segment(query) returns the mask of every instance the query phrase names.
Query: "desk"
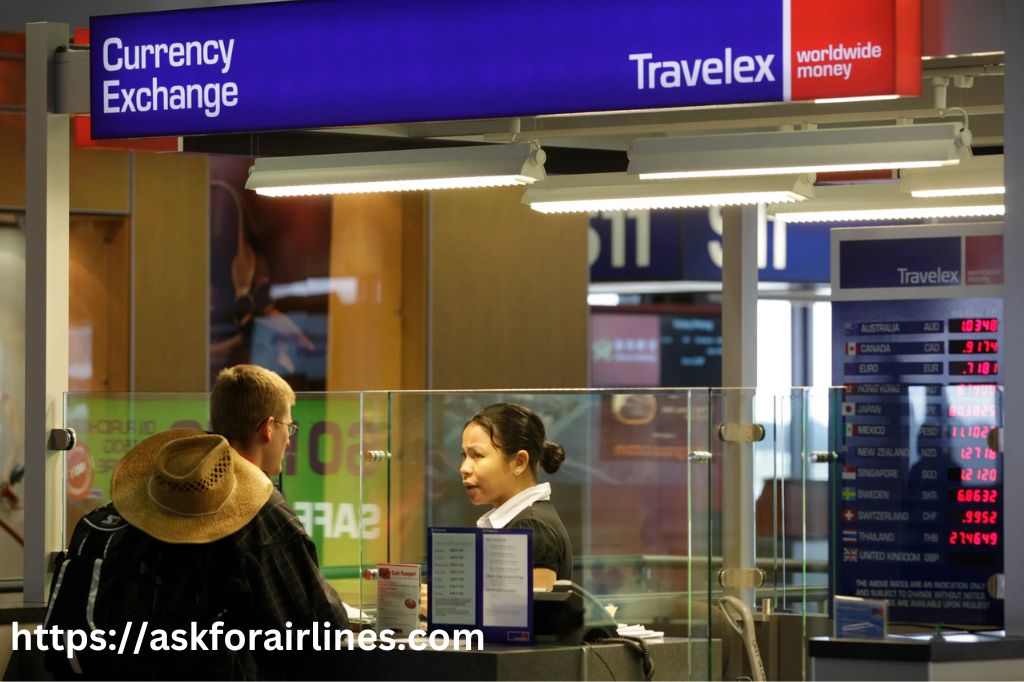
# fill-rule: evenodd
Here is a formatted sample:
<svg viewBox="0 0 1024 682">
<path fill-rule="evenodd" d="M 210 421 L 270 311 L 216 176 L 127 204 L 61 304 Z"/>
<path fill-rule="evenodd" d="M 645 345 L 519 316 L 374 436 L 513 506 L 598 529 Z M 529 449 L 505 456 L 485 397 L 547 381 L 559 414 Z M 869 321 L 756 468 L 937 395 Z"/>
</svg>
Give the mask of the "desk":
<svg viewBox="0 0 1024 682">
<path fill-rule="evenodd" d="M 643 680 L 641 660 L 633 649 L 621 644 L 599 644 L 585 647 L 579 646 L 553 645 L 518 646 L 487 644 L 483 651 L 429 651 L 415 652 L 353 651 L 344 653 L 345 677 L 352 679 L 387 680 Z M 680 638 L 667 638 L 664 642 L 650 643 L 648 647 L 655 666 L 655 679 L 704 679 L 708 644 L 706 640 L 691 640 Z M 721 642 L 713 639 L 712 650 L 711 680 L 721 680 Z M 691 655 L 695 670 L 690 670 Z"/>
<path fill-rule="evenodd" d="M 994 634 L 950 634 L 940 638 L 929 635 L 900 636 L 892 634 L 884 640 L 837 639 L 828 637 L 813 638 L 809 642 L 812 680 L 896 680 L 1020 680 L 1024 665 L 1024 638 Z"/>
</svg>

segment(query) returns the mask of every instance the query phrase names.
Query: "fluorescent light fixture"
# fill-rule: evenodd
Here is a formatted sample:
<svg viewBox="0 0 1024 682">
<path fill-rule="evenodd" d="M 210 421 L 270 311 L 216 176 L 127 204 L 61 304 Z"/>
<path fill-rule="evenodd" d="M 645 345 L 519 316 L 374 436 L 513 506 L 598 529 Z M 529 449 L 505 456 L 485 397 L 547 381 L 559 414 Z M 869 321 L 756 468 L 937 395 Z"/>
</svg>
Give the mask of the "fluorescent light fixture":
<svg viewBox="0 0 1024 682">
<path fill-rule="evenodd" d="M 776 204 L 801 201 L 812 195 L 812 178 L 806 175 L 714 180 L 707 179 L 664 182 L 645 182 L 624 173 L 604 173 L 552 177 L 527 189 L 522 200 L 533 209 L 543 213 L 559 213 L 666 209 L 765 203 Z"/>
<path fill-rule="evenodd" d="M 589 293 L 587 298 L 589 306 L 603 306 L 608 307 L 620 305 L 620 295 L 617 293 L 610 293 Z"/>
<path fill-rule="evenodd" d="M 508 145 L 490 145 L 327 155 L 259 158 L 251 168 L 246 187 L 266 196 L 293 196 L 422 190 L 428 190 L 525 185 L 544 178 L 545 152 L 535 145 L 525 143 Z"/>
<path fill-rule="evenodd" d="M 956 166 L 946 168 L 917 170 L 908 170 L 902 173 L 900 185 L 902 191 L 910 194 L 916 198 L 996 195 L 1005 194 L 1003 175 L 1003 154 L 974 157 Z"/>
<path fill-rule="evenodd" d="M 642 138 L 633 141 L 628 172 L 645 180 L 720 177 L 873 170 L 892 168 L 922 168 L 956 164 L 970 156 L 970 134 L 961 123 L 937 123 L 836 129 L 822 129 L 751 133 Z"/>
<path fill-rule="evenodd" d="M 874 186 L 865 187 L 853 186 L 816 187 L 814 199 L 801 204 L 770 206 L 767 212 L 778 220 L 790 223 L 917 220 L 945 218 L 964 218 L 1001 216 L 1006 212 L 1002 202 L 983 197 L 948 197 L 916 199 L 900 191 L 897 186 Z"/>
</svg>

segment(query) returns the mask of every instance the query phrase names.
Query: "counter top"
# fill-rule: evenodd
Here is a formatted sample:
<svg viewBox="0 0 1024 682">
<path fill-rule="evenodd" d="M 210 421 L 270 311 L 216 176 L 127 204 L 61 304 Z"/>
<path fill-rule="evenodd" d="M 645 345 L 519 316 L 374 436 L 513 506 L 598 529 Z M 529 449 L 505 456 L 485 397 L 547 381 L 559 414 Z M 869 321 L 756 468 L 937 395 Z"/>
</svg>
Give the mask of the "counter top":
<svg viewBox="0 0 1024 682">
<path fill-rule="evenodd" d="M 1007 637 L 1003 631 L 978 633 L 956 632 L 936 636 L 931 634 L 899 635 L 890 635 L 884 640 L 852 639 L 838 639 L 830 637 L 820 637 L 809 640 L 809 656 L 821 658 L 867 659 L 894 661 L 910 661 L 951 662 L 1024 658 L 1024 637 Z"/>
</svg>

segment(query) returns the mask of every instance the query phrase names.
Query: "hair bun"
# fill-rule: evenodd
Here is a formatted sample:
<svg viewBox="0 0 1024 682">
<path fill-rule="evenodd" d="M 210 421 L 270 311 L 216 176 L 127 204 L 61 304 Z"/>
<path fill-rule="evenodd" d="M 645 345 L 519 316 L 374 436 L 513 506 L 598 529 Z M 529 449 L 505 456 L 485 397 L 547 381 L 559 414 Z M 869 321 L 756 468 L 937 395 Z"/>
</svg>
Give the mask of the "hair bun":
<svg viewBox="0 0 1024 682">
<path fill-rule="evenodd" d="M 565 451 L 562 446 L 557 443 L 549 441 L 545 441 L 543 445 L 541 456 L 541 464 L 544 470 L 550 474 L 557 472 L 565 458 Z"/>
</svg>

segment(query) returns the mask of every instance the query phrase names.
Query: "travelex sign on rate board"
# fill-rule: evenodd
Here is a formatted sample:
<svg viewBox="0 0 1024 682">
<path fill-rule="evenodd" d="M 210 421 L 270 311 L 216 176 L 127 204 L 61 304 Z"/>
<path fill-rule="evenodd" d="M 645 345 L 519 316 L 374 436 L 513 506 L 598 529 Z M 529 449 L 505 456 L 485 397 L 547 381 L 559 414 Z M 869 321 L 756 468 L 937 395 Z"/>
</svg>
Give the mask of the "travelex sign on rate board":
<svg viewBox="0 0 1024 682">
<path fill-rule="evenodd" d="M 92 137 L 135 137 L 591 112 L 893 94 L 920 93 L 920 0 L 647 0 L 641 3 L 618 0 L 522 0 L 513 7 L 481 0 L 447 0 L 441 4 L 412 0 L 303 0 L 286 2 L 93 17 L 90 24 Z"/>
</svg>

